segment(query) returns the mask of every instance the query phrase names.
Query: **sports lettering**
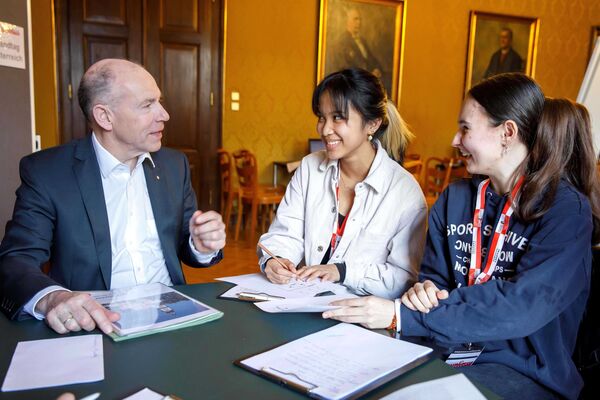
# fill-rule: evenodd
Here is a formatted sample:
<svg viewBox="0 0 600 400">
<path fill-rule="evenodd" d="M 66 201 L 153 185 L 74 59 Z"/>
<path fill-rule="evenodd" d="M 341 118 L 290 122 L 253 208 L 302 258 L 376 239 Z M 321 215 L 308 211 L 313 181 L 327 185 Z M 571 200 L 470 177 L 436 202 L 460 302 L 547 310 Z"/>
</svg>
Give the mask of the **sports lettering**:
<svg viewBox="0 0 600 400">
<path fill-rule="evenodd" d="M 472 235 L 473 229 L 473 223 L 468 223 L 466 224 L 451 224 L 447 226 L 447 236 L 460 235 Z M 486 236 L 490 236 L 493 231 L 492 225 L 485 225 L 482 230 L 483 234 Z"/>
</svg>

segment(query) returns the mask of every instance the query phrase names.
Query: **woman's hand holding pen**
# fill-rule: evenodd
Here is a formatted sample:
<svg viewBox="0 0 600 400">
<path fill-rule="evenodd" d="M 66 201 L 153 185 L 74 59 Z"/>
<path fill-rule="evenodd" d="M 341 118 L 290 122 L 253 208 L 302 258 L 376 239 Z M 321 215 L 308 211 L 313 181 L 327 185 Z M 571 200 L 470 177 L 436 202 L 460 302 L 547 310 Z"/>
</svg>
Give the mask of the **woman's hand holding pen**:
<svg viewBox="0 0 600 400">
<path fill-rule="evenodd" d="M 448 298 L 448 291 L 438 289 L 436 285 L 430 280 L 427 280 L 421 283 L 417 283 L 406 292 L 401 298 L 402 304 L 413 311 L 419 311 L 423 313 L 427 313 L 432 309 L 440 305 L 438 301 Z"/>
<path fill-rule="evenodd" d="M 321 278 L 324 281 L 338 282 L 340 280 L 340 276 L 339 271 L 336 265 L 332 264 L 328 264 L 326 265 L 318 265 L 307 267 L 305 266 L 298 270 L 298 279 L 305 281 L 309 281 L 317 278 Z"/>
<path fill-rule="evenodd" d="M 267 279 L 273 283 L 280 284 L 284 284 L 289 282 L 292 277 L 297 277 L 297 272 L 295 264 L 289 260 L 284 258 L 272 258 L 267 261 L 264 271 Z"/>
</svg>

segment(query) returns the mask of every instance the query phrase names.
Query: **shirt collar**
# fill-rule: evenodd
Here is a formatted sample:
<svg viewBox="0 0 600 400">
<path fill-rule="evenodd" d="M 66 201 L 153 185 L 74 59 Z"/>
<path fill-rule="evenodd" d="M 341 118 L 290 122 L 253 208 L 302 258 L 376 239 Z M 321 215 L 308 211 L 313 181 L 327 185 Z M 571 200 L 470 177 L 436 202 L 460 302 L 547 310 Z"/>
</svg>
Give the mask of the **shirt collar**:
<svg viewBox="0 0 600 400">
<path fill-rule="evenodd" d="M 113 171 L 116 168 L 121 165 L 126 165 L 122 163 L 112 155 L 109 151 L 104 148 L 98 140 L 94 132 L 92 132 L 92 141 L 94 149 L 98 162 L 101 174 L 103 178 L 107 178 Z M 156 167 L 150 153 L 146 152 L 137 157 L 136 168 L 141 164 L 147 159 L 151 161 L 152 167 Z"/>
<path fill-rule="evenodd" d="M 377 192 L 382 191 L 385 183 L 388 178 L 388 170 L 385 168 L 380 168 L 385 159 L 390 157 L 377 139 L 372 139 L 376 147 L 376 154 L 366 178 L 363 182 L 373 188 Z M 319 170 L 324 172 L 330 168 L 333 168 L 333 179 L 337 181 L 338 171 L 338 160 L 331 160 L 326 157 L 319 166 Z M 378 168 L 381 172 L 376 172 Z M 386 176 L 381 175 L 386 173 Z"/>
</svg>

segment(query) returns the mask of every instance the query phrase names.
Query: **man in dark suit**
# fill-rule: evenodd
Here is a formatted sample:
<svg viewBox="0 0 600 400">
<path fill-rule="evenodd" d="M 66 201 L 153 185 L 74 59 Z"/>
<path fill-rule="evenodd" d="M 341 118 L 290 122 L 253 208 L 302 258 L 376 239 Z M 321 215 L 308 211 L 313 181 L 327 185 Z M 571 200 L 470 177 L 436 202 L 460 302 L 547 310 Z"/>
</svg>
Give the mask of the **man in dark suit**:
<svg viewBox="0 0 600 400">
<path fill-rule="evenodd" d="M 501 73 L 512 72 L 523 72 L 524 68 L 523 61 L 521 57 L 512 47 L 513 31 L 508 28 L 503 28 L 500 33 L 500 49 L 493 54 L 490 60 L 488 67 L 485 72 L 484 79 Z"/>
<path fill-rule="evenodd" d="M 18 190 L 13 216 L 0 247 L 0 309 L 12 319 L 19 319 L 29 314 L 39 319 L 45 318 L 48 325 L 58 333 L 98 328 L 107 333 L 112 331 L 111 322 L 118 320 L 119 315 L 102 307 L 87 294 L 76 291 L 112 289 L 140 284 L 159 282 L 169 285 L 185 283 L 180 261 L 194 267 L 210 266 L 220 260 L 225 242 L 224 225 L 219 214 L 213 211 L 203 212 L 197 210 L 196 198 L 190 183 L 190 172 L 186 157 L 182 153 L 161 147 L 162 132 L 169 115 L 160 103 L 161 92 L 150 74 L 139 65 L 123 60 L 106 59 L 93 64 L 83 76 L 79 91 L 79 103 L 94 132 L 86 138 L 24 157 L 20 164 L 21 185 Z M 50 261 L 49 275 L 42 273 L 41 266 Z"/>
<path fill-rule="evenodd" d="M 346 16 L 346 29 L 339 37 L 334 48 L 334 55 L 332 59 L 333 65 L 332 71 L 335 71 L 347 68 L 355 67 L 364 69 L 372 73 L 379 78 L 382 78 L 382 69 L 381 65 L 368 46 L 364 38 L 360 34 L 362 21 L 359 11 L 355 8 L 347 9 Z"/>
</svg>

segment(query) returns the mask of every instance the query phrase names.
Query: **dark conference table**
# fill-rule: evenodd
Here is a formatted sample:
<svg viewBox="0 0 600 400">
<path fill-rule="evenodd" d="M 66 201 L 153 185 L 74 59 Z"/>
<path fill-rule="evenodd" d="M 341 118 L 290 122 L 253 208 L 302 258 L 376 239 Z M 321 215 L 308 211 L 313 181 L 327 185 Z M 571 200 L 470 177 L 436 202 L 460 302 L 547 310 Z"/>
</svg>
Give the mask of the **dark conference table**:
<svg viewBox="0 0 600 400">
<path fill-rule="evenodd" d="M 277 346 L 331 326 L 338 322 L 321 319 L 320 313 L 299 313 L 271 314 L 263 312 L 252 304 L 231 300 L 224 300 L 216 298 L 233 285 L 219 282 L 176 287 L 182 292 L 224 312 L 221 319 L 201 325 L 115 343 L 108 337 L 104 335 L 104 367 L 105 377 L 104 381 L 43 389 L 13 392 L 0 392 L 0 399 L 54 399 L 63 392 L 70 391 L 79 398 L 97 392 L 101 392 L 100 400 L 122 399 L 146 387 L 164 394 L 174 394 L 184 400 L 201 399 L 292 399 L 306 398 L 301 394 L 246 371 L 234 365 L 233 361 Z M 2 337 L 0 344 L 0 378 L 3 382 L 13 353 L 18 341 L 32 340 L 62 337 L 52 331 L 42 322 L 34 320 L 14 322 L 0 315 L 0 330 Z M 408 385 L 454 374 L 455 370 L 435 358 L 367 394 L 364 399 L 376 399 Z M 484 388 L 478 387 L 489 398 L 498 398 Z"/>
</svg>

